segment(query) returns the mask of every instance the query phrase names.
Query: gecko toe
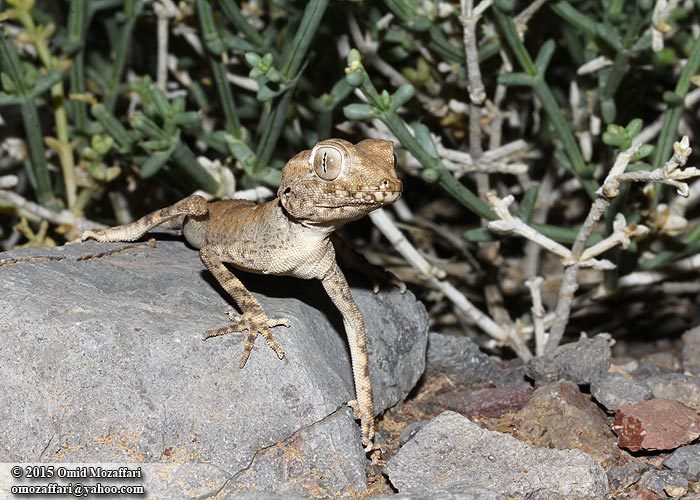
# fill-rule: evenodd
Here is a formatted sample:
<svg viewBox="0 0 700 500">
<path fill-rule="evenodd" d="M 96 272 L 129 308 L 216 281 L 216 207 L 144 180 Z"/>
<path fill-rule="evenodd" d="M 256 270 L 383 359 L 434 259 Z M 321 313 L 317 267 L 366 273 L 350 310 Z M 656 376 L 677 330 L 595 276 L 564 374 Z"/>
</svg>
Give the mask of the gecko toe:
<svg viewBox="0 0 700 500">
<path fill-rule="evenodd" d="M 203 337 L 204 341 L 210 338 L 232 333 L 241 333 L 247 330 L 243 353 L 239 365 L 243 369 L 253 349 L 255 341 L 258 335 L 262 335 L 265 339 L 268 345 L 275 353 L 279 359 L 283 359 L 285 355 L 284 351 L 281 346 L 273 337 L 270 328 L 277 326 L 284 326 L 289 327 L 291 323 L 287 318 L 269 318 L 263 313 L 261 314 L 245 313 L 241 315 L 230 318 L 234 323 L 225 327 L 209 330 L 204 333 Z"/>
<path fill-rule="evenodd" d="M 240 368 L 244 368 L 244 367 L 248 360 L 253 348 L 255 340 L 257 336 L 257 330 L 256 332 L 248 334 L 246 338 L 244 349 L 239 365 Z"/>
<path fill-rule="evenodd" d="M 267 324 L 268 328 L 271 328 L 277 326 L 281 326 L 290 327 L 291 325 L 290 321 L 286 318 L 272 318 L 268 319 Z"/>
</svg>

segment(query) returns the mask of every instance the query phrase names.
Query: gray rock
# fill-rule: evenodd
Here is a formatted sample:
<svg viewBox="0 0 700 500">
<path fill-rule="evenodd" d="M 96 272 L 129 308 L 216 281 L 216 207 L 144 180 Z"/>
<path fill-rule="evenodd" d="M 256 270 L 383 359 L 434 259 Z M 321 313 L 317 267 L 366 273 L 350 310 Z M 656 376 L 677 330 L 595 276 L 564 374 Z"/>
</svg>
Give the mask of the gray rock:
<svg viewBox="0 0 700 500">
<path fill-rule="evenodd" d="M 459 414 L 447 411 L 438 416 L 405 445 L 386 465 L 390 481 L 402 493 L 406 491 L 418 494 L 429 494 L 434 491 L 459 491 L 465 488 L 483 487 L 496 491 L 501 494 L 521 497 L 543 490 L 550 490 L 568 498 L 603 498 L 608 492 L 607 480 L 604 470 L 586 454 L 577 450 L 558 450 L 546 449 L 523 443 L 508 435 L 483 429 Z"/>
<path fill-rule="evenodd" d="M 684 371 L 688 372 L 694 375 L 700 375 L 700 326 L 696 326 L 696 327 L 685 332 L 682 337 L 683 342 L 682 359 L 683 367 Z"/>
<path fill-rule="evenodd" d="M 442 491 L 432 491 L 429 493 L 401 493 L 393 495 L 384 495 L 370 498 L 373 500 L 508 500 L 505 496 L 485 488 L 464 488 L 454 492 Z"/>
<path fill-rule="evenodd" d="M 667 468 L 673 470 L 686 476 L 688 480 L 696 481 L 700 479 L 700 444 L 683 446 L 675 450 L 662 464 Z"/>
<path fill-rule="evenodd" d="M 616 374 L 610 374 L 591 383 L 591 393 L 595 399 L 609 411 L 616 411 L 623 405 L 636 403 L 643 400 L 649 400 L 652 396 L 652 391 L 645 383 L 632 380 Z"/>
<path fill-rule="evenodd" d="M 609 344 L 606 338 L 602 336 L 596 336 L 589 339 L 582 339 L 576 342 L 560 346 L 544 356 L 531 359 L 526 365 L 526 373 L 539 385 L 555 382 L 561 379 L 569 380 L 581 385 L 587 385 L 600 378 L 606 374 L 611 362 L 611 352 Z"/>
<path fill-rule="evenodd" d="M 633 460 L 621 466 L 613 467 L 608 470 L 608 482 L 611 490 L 625 489 L 628 488 L 639 481 L 644 473 L 653 467 L 647 463 Z"/>
<path fill-rule="evenodd" d="M 643 473 L 638 483 L 640 488 L 645 488 L 653 492 L 662 497 L 670 496 L 671 497 L 683 497 L 688 491 L 688 480 L 679 474 L 669 470 L 657 470 L 653 469 Z"/>
<path fill-rule="evenodd" d="M 542 489 L 543 490 L 538 490 L 529 494 L 525 498 L 528 500 L 566 500 L 564 496 L 552 490 Z"/>
<path fill-rule="evenodd" d="M 479 349 L 478 345 L 467 337 L 430 332 L 429 337 L 427 355 L 426 370 L 427 374 L 447 374 L 455 382 L 465 384 L 479 383 L 493 379 L 496 373 L 496 366 L 493 360 Z"/>
<path fill-rule="evenodd" d="M 417 421 L 409 424 L 402 430 L 399 436 L 399 442 L 400 446 L 402 446 L 412 439 L 419 431 L 427 425 L 428 421 Z"/>
<path fill-rule="evenodd" d="M 673 371 L 665 367 L 652 363 L 646 362 L 648 363 L 642 363 L 633 371 L 633 376 L 636 380 L 643 381 L 650 377 L 672 373 Z"/>
<path fill-rule="evenodd" d="M 307 463 L 293 462 L 301 474 L 317 467 L 331 478 L 324 488 L 358 489 L 358 476 L 367 463 L 364 455 L 356 451 L 359 442 L 345 411 L 337 412 L 355 395 L 349 357 L 340 317 L 318 282 L 250 275 L 242 277 L 271 317 L 289 317 L 292 327 L 272 330 L 287 354 L 282 361 L 259 338 L 245 369 L 238 369 L 243 337 L 231 335 L 202 342 L 203 331 L 226 324 L 227 299 L 200 262 L 197 253 L 174 241 L 159 241 L 157 246 L 88 243 L 57 248 L 27 250 L 0 254 L 0 319 L 0 377 L 4 382 L 0 397 L 0 462 L 62 461 L 67 462 L 194 462 L 197 491 L 202 495 L 220 490 L 225 481 L 244 471 L 257 480 L 272 477 L 265 459 L 275 451 L 260 452 L 293 437 Z M 376 409 L 378 413 L 404 399 L 422 373 L 427 335 L 427 313 L 411 294 L 387 289 L 376 295 L 366 288 L 353 288 L 353 294 L 366 318 Z M 331 454 L 318 452 L 330 444 L 343 454 L 345 462 L 321 463 Z M 295 488 L 284 482 L 277 492 Z"/>
<path fill-rule="evenodd" d="M 677 356 L 670 352 L 666 351 L 655 352 L 644 355 L 639 361 L 640 365 L 648 363 L 654 364 L 673 372 L 681 371 L 682 367 L 681 361 Z"/>
<path fill-rule="evenodd" d="M 120 498 L 206 498 L 215 496 L 224 486 L 230 477 L 228 473 L 214 464 L 188 462 L 130 463 L 126 462 L 112 463 L 72 463 L 30 464 L 32 465 L 54 466 L 53 474 L 40 482 L 36 479 L 26 477 L 26 468 L 31 465 L 27 463 L 21 464 L 25 472 L 21 478 L 14 478 L 11 474 L 11 468 L 18 465 L 17 463 L 0 463 L 0 498 L 7 499 L 15 497 L 9 493 L 12 486 L 35 486 L 53 483 L 63 486 L 79 483 L 84 486 L 93 486 L 99 483 L 104 487 L 123 486 L 142 487 L 145 494 L 124 495 Z M 86 477 L 86 471 L 91 467 L 95 470 L 99 468 L 106 472 L 122 472 L 127 471 L 131 474 L 140 474 L 129 478 L 124 475 L 120 478 Z M 116 495 L 94 495 L 103 498 L 116 498 Z M 51 495 L 36 495 L 40 498 L 50 498 Z M 68 495 L 52 495 L 56 498 L 65 497 Z"/>
<path fill-rule="evenodd" d="M 360 443 L 360 433 L 349 408 L 344 408 L 320 422 L 269 448 L 263 449 L 256 454 L 249 467 L 234 475 L 222 491 L 223 496 L 230 495 L 235 498 L 242 492 L 285 495 L 305 497 L 348 497 L 366 490 L 365 455 Z"/>
<path fill-rule="evenodd" d="M 650 388 L 655 398 L 664 398 L 678 401 L 697 410 L 700 410 L 700 378 L 678 373 L 667 373 L 645 378 L 644 381 Z"/>
<path fill-rule="evenodd" d="M 529 379 L 527 377 L 525 367 L 519 359 L 509 360 L 506 366 L 498 370 L 492 381 L 496 387 L 504 387 L 527 388 L 532 386 Z"/>
</svg>

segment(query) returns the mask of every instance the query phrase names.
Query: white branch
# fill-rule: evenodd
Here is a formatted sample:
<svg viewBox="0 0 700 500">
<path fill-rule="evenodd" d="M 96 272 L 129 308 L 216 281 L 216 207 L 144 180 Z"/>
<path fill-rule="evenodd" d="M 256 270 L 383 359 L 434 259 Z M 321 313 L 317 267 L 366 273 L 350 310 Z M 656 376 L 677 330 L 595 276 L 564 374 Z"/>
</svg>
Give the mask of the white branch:
<svg viewBox="0 0 700 500">
<path fill-rule="evenodd" d="M 477 324 L 477 326 L 500 343 L 507 343 L 509 339 L 509 333 L 502 328 L 489 317 L 472 304 L 463 294 L 447 281 L 440 280 L 439 276 L 445 277 L 445 272 L 430 264 L 411 244 L 394 224 L 383 209 L 379 209 L 370 214 L 370 218 L 375 225 L 396 249 L 407 261 L 411 265 L 428 278 L 429 282 L 438 289 L 461 311 Z"/>
</svg>

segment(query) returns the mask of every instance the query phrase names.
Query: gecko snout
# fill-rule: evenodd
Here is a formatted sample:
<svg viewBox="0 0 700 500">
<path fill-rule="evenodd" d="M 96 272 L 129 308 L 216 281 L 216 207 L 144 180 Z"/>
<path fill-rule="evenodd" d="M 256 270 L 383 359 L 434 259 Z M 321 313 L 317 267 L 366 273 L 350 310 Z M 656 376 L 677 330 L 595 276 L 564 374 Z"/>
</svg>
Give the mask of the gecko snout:
<svg viewBox="0 0 700 500">
<path fill-rule="evenodd" d="M 401 192 L 403 187 L 402 183 L 399 179 L 395 179 L 385 178 L 379 184 L 379 190 L 387 192 Z"/>
</svg>

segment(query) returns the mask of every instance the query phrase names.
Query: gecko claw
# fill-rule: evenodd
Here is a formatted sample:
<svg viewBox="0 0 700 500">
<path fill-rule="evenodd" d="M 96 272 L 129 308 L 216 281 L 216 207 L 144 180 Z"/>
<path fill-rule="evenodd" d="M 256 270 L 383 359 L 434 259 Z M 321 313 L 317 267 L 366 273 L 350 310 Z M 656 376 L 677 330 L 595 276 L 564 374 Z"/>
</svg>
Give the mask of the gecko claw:
<svg viewBox="0 0 700 500">
<path fill-rule="evenodd" d="M 404 294 L 407 289 L 406 284 L 402 281 L 393 273 L 384 269 L 380 266 L 376 266 L 370 263 L 363 271 L 372 284 L 372 289 L 375 294 L 379 293 L 381 286 L 385 283 L 398 288 L 400 293 Z"/>
<path fill-rule="evenodd" d="M 357 401 L 358 400 L 351 400 L 347 402 L 347 406 L 351 408 L 353 411 L 353 418 L 356 419 L 360 419 L 361 417 L 361 413 L 359 405 Z"/>
</svg>

